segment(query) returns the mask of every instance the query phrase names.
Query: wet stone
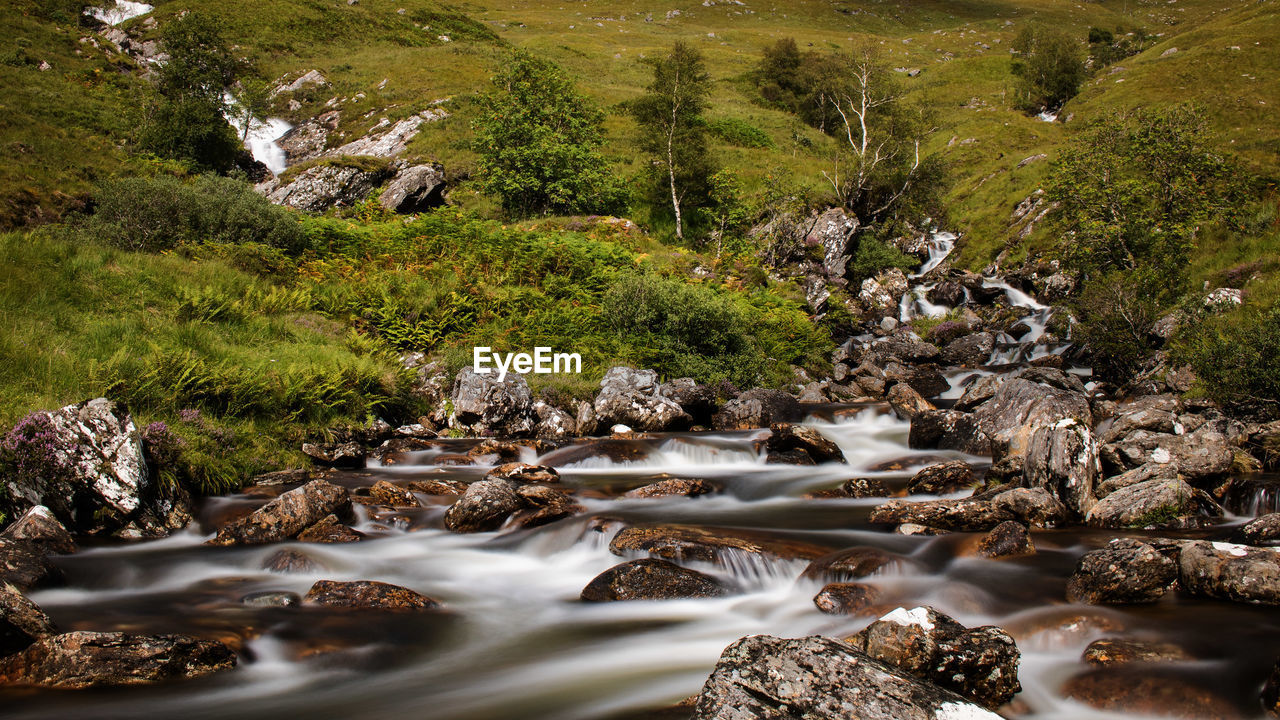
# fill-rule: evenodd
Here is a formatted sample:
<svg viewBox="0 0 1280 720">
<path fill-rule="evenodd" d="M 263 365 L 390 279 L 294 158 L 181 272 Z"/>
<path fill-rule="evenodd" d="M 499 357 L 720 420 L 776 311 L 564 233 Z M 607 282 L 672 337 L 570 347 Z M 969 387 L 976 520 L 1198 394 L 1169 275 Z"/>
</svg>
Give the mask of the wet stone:
<svg viewBox="0 0 1280 720">
<path fill-rule="evenodd" d="M 588 602 L 605 602 L 635 600 L 661 600 L 718 597 L 730 594 L 735 588 L 721 580 L 661 559 L 645 558 L 620 564 L 600 574 L 585 587 L 581 594 L 581 600 Z"/>
<path fill-rule="evenodd" d="M 829 583 L 815 596 L 813 601 L 816 607 L 824 613 L 836 615 L 843 614 L 855 614 L 875 604 L 880 599 L 880 592 L 875 586 L 863 583 L 845 582 L 841 583 Z"/>
<path fill-rule="evenodd" d="M 327 544 L 357 542 L 365 538 L 364 534 L 341 523 L 336 516 L 331 514 L 299 534 L 297 539 L 302 542 Z"/>
<path fill-rule="evenodd" d="M 874 547 L 855 547 L 833 552 L 813 560 L 802 573 L 802 577 L 814 580 L 825 580 L 844 581 L 855 580 L 890 571 L 901 571 L 914 566 L 914 562 L 903 557 Z"/>
<path fill-rule="evenodd" d="M 29 542 L 51 553 L 68 554 L 76 552 L 77 544 L 69 531 L 53 514 L 49 509 L 41 505 L 37 505 L 30 508 L 0 533 L 2 538 Z"/>
<path fill-rule="evenodd" d="M 554 468 L 545 466 L 522 463 L 509 463 L 496 467 L 485 475 L 486 480 L 502 479 L 517 483 L 558 483 L 560 479 L 559 474 Z"/>
<path fill-rule="evenodd" d="M 62 572 L 49 559 L 47 550 L 42 546 L 30 541 L 0 538 L 0 581 L 10 583 L 20 589 L 28 589 L 56 584 L 62 580 Z"/>
<path fill-rule="evenodd" d="M 1230 701 L 1196 682 L 1186 673 L 1166 673 L 1155 669 L 1116 667 L 1106 667 L 1085 672 L 1070 679 L 1062 689 L 1064 695 L 1099 710 L 1141 716 L 1156 716 L 1194 720 L 1233 720 L 1242 717 Z"/>
<path fill-rule="evenodd" d="M 720 485 L 701 479 L 672 478 L 633 489 L 622 495 L 627 498 L 657 498 L 677 496 L 696 497 L 721 491 Z"/>
<path fill-rule="evenodd" d="M 313 573 L 324 569 L 318 562 L 303 552 L 292 548 L 284 548 L 274 552 L 264 560 L 261 566 L 263 570 L 280 573 Z"/>
<path fill-rule="evenodd" d="M 1006 521 L 997 526 L 979 541 L 978 554 L 988 558 L 1017 557 L 1035 554 L 1036 550 L 1026 527 L 1018 522 Z"/>
<path fill-rule="evenodd" d="M 421 480 L 408 483 L 409 489 L 415 492 L 433 496 L 458 495 L 464 494 L 469 484 L 460 481 L 450 480 Z"/>
<path fill-rule="evenodd" d="M 73 632 L 41 639 L 20 653 L 0 660 L 0 685 L 27 686 L 70 689 L 149 684 L 169 680 L 198 677 L 234 667 L 236 660 L 234 652 L 223 643 L 179 635 L 136 636 L 117 632 Z"/>
<path fill-rule="evenodd" d="M 41 639 L 55 633 L 55 628 L 51 620 L 40 607 L 26 597 L 13 585 L 6 583 L 0 583 L 0 657 L 20 651 Z"/>
<path fill-rule="evenodd" d="M 296 593 L 277 591 L 266 591 L 248 594 L 241 599 L 241 603 L 250 607 L 281 608 L 295 607 L 301 604 L 302 599 Z"/>
<path fill-rule="evenodd" d="M 693 561 L 716 562 L 728 553 L 736 553 L 765 558 L 792 559 L 812 559 L 826 554 L 829 550 L 809 543 L 771 536 L 765 533 L 683 525 L 639 525 L 622 529 L 609 545 L 613 554 L 643 553 L 674 561 L 689 560 Z"/>
<path fill-rule="evenodd" d="M 771 434 L 766 443 L 767 450 L 771 453 L 782 453 L 801 451 L 817 463 L 830 462 L 845 462 L 843 453 L 834 442 L 812 427 L 787 423 L 774 423 L 770 428 Z"/>
<path fill-rule="evenodd" d="M 411 492 L 387 481 L 378 481 L 369 490 L 370 496 L 380 504 L 392 507 L 419 507 L 420 504 Z"/>
<path fill-rule="evenodd" d="M 1186 650 L 1175 644 L 1164 642 L 1136 640 L 1120 638 L 1105 638 L 1094 641 L 1086 648 L 1081 659 L 1088 664 L 1103 667 L 1141 663 L 1164 663 L 1195 660 Z"/>
<path fill-rule="evenodd" d="M 907 484 L 907 494 L 925 494 L 940 495 L 953 493 L 973 485 L 975 481 L 973 469 L 968 463 L 961 461 L 951 461 L 924 468 L 915 474 Z"/>
<path fill-rule="evenodd" d="M 359 581 L 345 582 L 322 580 L 312 586 L 304 598 L 305 604 L 334 608 L 404 611 L 420 611 L 439 607 L 439 602 L 407 588 L 377 581 Z"/>
<path fill-rule="evenodd" d="M 1150 545 L 1136 540 L 1125 538 L 1113 541 L 1106 547 L 1086 553 L 1080 560 L 1068 583 L 1067 596 L 1068 601 L 1092 604 L 1130 604 L 1156 602 L 1169 590 L 1178 576 L 1178 565 Z"/>
</svg>

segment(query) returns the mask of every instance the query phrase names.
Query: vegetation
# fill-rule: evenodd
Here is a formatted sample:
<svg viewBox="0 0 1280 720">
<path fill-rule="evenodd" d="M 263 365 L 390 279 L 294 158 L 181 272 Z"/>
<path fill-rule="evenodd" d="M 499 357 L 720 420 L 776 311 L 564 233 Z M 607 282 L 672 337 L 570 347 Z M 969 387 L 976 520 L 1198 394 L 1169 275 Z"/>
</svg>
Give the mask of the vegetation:
<svg viewBox="0 0 1280 720">
<path fill-rule="evenodd" d="M 500 198 L 503 210 L 512 217 L 557 213 L 604 212 L 618 205 L 620 191 L 598 149 L 602 142 L 603 113 L 588 99 L 580 94 L 558 66 L 525 52 L 517 51 L 511 55 L 501 72 L 492 79 L 494 89 L 480 97 L 481 115 L 476 121 L 476 149 L 481 159 L 476 172 L 482 189 Z"/>
<path fill-rule="evenodd" d="M 1044 26 L 1033 25 L 1022 29 L 1011 47 L 1017 55 L 1010 69 L 1019 80 L 1016 90 L 1017 102 L 1021 108 L 1034 113 L 1042 110 L 1057 111 L 1070 99 L 1075 96 L 1086 76 L 1085 60 L 1078 41 L 1065 31 Z"/>
<path fill-rule="evenodd" d="M 1196 372 L 1200 387 L 1210 398 L 1237 413 L 1268 419 L 1280 418 L 1280 369 L 1275 360 L 1280 352 L 1280 307 L 1274 306 L 1266 310 L 1248 309 L 1240 316 L 1226 315 L 1206 318 L 1200 317 L 1186 325 L 1175 346 L 1175 355 L 1182 362 L 1189 364 Z"/>
</svg>

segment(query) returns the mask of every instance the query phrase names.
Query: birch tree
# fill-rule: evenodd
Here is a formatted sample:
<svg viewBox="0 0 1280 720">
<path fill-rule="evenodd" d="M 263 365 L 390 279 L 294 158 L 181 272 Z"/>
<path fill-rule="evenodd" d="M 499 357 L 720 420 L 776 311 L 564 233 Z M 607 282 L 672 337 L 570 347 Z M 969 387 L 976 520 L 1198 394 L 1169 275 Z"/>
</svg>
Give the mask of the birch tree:
<svg viewBox="0 0 1280 720">
<path fill-rule="evenodd" d="M 701 116 L 708 104 L 709 80 L 701 53 L 695 48 L 678 40 L 668 55 L 653 61 L 654 77 L 645 95 L 632 105 L 632 111 L 641 129 L 641 147 L 650 155 L 655 169 L 659 172 L 674 215 L 676 237 L 683 240 L 687 205 L 705 194 L 708 177 L 713 173 L 708 151 L 706 123 Z"/>
</svg>

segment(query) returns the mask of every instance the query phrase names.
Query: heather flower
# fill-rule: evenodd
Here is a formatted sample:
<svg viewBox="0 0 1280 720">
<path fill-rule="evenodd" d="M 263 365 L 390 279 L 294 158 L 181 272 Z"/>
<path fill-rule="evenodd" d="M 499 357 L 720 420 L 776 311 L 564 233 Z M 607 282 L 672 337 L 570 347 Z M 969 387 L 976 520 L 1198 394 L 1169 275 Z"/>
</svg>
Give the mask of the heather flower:
<svg viewBox="0 0 1280 720">
<path fill-rule="evenodd" d="M 60 448 L 60 438 L 52 420 L 46 412 L 36 412 L 28 415 L 17 423 L 0 441 L 0 455 L 11 467 L 14 474 L 20 479 L 28 482 L 38 479 L 50 479 L 64 477 L 72 473 L 74 468 Z"/>
<path fill-rule="evenodd" d="M 944 321 L 933 328 L 929 334 L 931 340 L 944 343 L 954 340 L 968 333 L 970 328 L 964 323 L 955 321 Z"/>
<path fill-rule="evenodd" d="M 184 423 L 193 424 L 201 423 L 202 417 L 199 409 L 193 408 L 185 408 L 179 411 L 179 420 Z"/>
<path fill-rule="evenodd" d="M 182 451 L 186 446 L 185 441 L 171 430 L 165 422 L 153 422 L 146 426 L 142 431 L 141 435 L 145 452 L 149 461 L 159 467 L 168 467 L 177 462 Z"/>
</svg>

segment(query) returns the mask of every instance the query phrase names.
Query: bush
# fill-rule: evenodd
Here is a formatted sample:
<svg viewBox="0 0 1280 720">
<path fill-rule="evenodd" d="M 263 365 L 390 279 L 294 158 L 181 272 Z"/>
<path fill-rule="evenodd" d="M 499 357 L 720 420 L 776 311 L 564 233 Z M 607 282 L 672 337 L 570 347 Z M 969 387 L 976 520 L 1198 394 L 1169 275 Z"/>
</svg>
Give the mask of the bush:
<svg viewBox="0 0 1280 720">
<path fill-rule="evenodd" d="M 5 466 L 15 481 L 30 482 L 40 478 L 47 480 L 69 476 L 75 469 L 58 451 L 58 438 L 49 415 L 44 412 L 34 412 L 21 419 L 0 441 L 0 466 Z"/>
<path fill-rule="evenodd" d="M 1018 79 L 1017 100 L 1019 107 L 1030 112 L 1038 112 L 1043 109 L 1057 110 L 1077 93 L 1086 75 L 1083 53 L 1078 42 L 1064 31 L 1048 27 L 1031 25 L 1023 29 L 1014 41 L 1013 49 L 1017 54 L 1011 69 Z"/>
<path fill-rule="evenodd" d="M 1272 418 L 1280 416 L 1280 365 L 1275 361 L 1280 355 L 1280 308 L 1273 307 L 1265 311 L 1252 311 L 1204 319 L 1200 322 L 1184 323 L 1185 330 L 1176 338 L 1173 348 L 1174 359 L 1191 366 L 1197 374 L 1199 389 L 1226 409 L 1236 414 Z"/>
<path fill-rule="evenodd" d="M 1155 322 L 1160 318 L 1162 306 L 1169 298 L 1168 286 L 1154 287 L 1158 276 L 1134 272 L 1118 272 L 1086 285 L 1075 305 L 1078 322 L 1074 333 L 1084 344 L 1092 359 L 1095 375 L 1123 383 L 1156 351 L 1158 343 L 1152 332 Z"/>
<path fill-rule="evenodd" d="M 203 175 L 189 183 L 170 176 L 120 178 L 106 182 L 97 193 L 95 210 L 85 223 L 87 233 L 123 248 L 147 251 L 163 251 L 186 245 L 255 243 L 296 253 L 308 246 L 306 236 L 294 213 L 269 202 L 244 182 L 231 178 Z"/>
<path fill-rule="evenodd" d="M 774 143 L 771 137 L 762 130 L 747 122 L 736 118 L 723 118 L 708 122 L 708 127 L 712 135 L 728 143 L 739 147 L 756 149 L 773 148 Z"/>
<path fill-rule="evenodd" d="M 864 279 L 873 277 L 885 270 L 892 268 L 899 268 L 905 272 L 912 270 L 920 265 L 920 260 L 873 236 L 863 235 L 848 265 L 848 274 L 853 282 L 859 283 Z"/>
</svg>

